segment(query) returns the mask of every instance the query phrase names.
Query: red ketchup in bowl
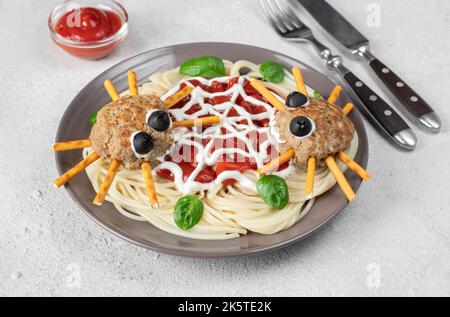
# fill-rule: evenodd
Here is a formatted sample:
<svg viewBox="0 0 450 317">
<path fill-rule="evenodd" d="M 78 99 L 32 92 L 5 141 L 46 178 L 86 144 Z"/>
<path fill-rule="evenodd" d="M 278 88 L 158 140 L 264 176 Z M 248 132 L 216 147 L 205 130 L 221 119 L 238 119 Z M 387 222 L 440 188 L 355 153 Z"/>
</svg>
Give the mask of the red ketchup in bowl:
<svg viewBox="0 0 450 317">
<path fill-rule="evenodd" d="M 64 14 L 58 21 L 55 27 L 55 31 L 66 39 L 79 42 L 93 42 L 103 40 L 115 34 L 122 27 L 122 22 L 119 16 L 115 12 L 89 7 L 85 7 L 78 10 L 72 10 Z"/>
<path fill-rule="evenodd" d="M 124 40 L 128 32 L 128 15 L 124 8 L 116 2 L 111 0 L 104 0 L 97 3 L 91 1 L 87 6 L 80 6 L 75 2 L 67 1 L 55 8 L 49 18 L 49 27 L 53 41 L 66 51 L 71 54 L 81 58 L 96 59 L 103 57 L 108 54 Z"/>
</svg>

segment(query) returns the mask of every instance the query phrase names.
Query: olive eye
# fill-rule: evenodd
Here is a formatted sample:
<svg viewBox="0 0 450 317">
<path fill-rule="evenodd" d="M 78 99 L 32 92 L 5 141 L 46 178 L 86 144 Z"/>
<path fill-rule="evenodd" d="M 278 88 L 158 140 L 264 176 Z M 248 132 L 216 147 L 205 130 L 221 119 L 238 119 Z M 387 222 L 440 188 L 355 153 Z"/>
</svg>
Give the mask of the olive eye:
<svg viewBox="0 0 450 317">
<path fill-rule="evenodd" d="M 307 117 L 303 116 L 298 116 L 291 120 L 289 128 L 292 135 L 296 136 L 297 137 L 304 137 L 308 136 L 313 133 L 315 129 L 315 125 L 313 121 Z"/>
<path fill-rule="evenodd" d="M 308 106 L 309 104 L 309 98 L 300 92 L 294 91 L 289 94 L 286 99 L 286 106 L 290 108 L 303 108 Z"/>
<path fill-rule="evenodd" d="M 171 120 L 167 112 L 157 110 L 159 111 L 154 111 L 148 114 L 147 122 L 148 126 L 157 131 L 162 132 L 167 131 L 169 128 L 171 124 Z"/>
<path fill-rule="evenodd" d="M 137 154 L 144 155 L 148 154 L 153 150 L 154 146 L 154 141 L 152 137 L 152 136 L 145 132 L 138 132 L 133 135 L 132 139 L 132 143 L 133 149 Z"/>
</svg>

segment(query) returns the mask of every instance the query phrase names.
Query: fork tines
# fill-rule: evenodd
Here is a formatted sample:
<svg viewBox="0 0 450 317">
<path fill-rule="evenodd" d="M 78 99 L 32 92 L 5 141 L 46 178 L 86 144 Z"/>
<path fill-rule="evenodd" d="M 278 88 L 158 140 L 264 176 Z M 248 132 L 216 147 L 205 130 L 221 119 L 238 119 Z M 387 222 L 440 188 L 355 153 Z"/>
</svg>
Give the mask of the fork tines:
<svg viewBox="0 0 450 317">
<path fill-rule="evenodd" d="M 264 14 L 268 20 L 274 28 L 281 36 L 286 37 L 298 37 L 300 38 L 309 36 L 311 32 L 309 28 L 305 26 L 293 11 L 293 8 L 284 0 L 260 0 L 260 5 Z"/>
</svg>

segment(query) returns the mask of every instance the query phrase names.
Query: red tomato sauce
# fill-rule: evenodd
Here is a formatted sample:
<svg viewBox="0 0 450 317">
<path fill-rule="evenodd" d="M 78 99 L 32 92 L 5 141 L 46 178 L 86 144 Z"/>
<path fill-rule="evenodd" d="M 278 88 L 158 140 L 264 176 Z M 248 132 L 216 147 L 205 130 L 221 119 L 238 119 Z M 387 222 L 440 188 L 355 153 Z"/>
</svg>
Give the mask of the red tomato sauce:
<svg viewBox="0 0 450 317">
<path fill-rule="evenodd" d="M 254 158 L 244 157 L 236 153 L 231 156 L 224 155 L 218 158 L 214 166 L 204 166 L 195 179 L 198 183 L 209 183 L 214 181 L 221 173 L 232 170 L 242 172 L 249 170 L 257 170 L 257 165 Z M 183 180 L 185 182 L 198 164 L 195 160 L 196 150 L 195 146 L 185 145 L 181 147 L 176 144 L 175 149 L 182 159 L 175 162 L 171 156 L 166 156 L 165 161 L 174 162 L 180 166 L 183 172 Z M 226 91 L 238 82 L 238 77 L 230 79 L 227 83 L 213 82 L 210 86 L 206 86 L 195 80 L 190 81 L 195 87 L 200 86 L 203 90 L 211 93 L 222 92 Z M 220 148 L 240 148 L 248 152 L 248 149 L 239 138 L 233 138 L 225 142 L 220 139 L 214 139 L 214 144 L 210 151 L 211 153 Z M 236 101 L 237 105 L 242 107 L 251 114 L 258 114 L 266 111 L 264 107 L 247 102 L 243 98 L 239 96 Z M 259 145 L 267 140 L 267 135 L 253 131 L 248 136 L 252 142 L 255 149 L 259 152 Z M 249 80 L 245 80 L 243 86 L 247 95 L 262 101 L 267 102 L 250 84 Z M 205 103 L 216 105 L 229 101 L 232 95 L 228 96 L 217 96 L 210 99 L 206 98 Z M 157 172 L 158 176 L 173 182 L 174 178 L 170 170 L 162 169 Z M 279 156 L 279 152 L 272 146 L 268 148 L 269 158 L 266 163 Z M 195 104 L 186 111 L 187 114 L 193 114 L 201 110 L 201 105 Z M 171 109 L 180 109 L 189 102 L 190 97 L 186 97 Z M 254 124 L 260 127 L 267 127 L 269 123 L 268 119 L 258 121 L 253 120 Z M 233 108 L 228 112 L 227 117 L 233 117 L 240 116 L 238 112 Z M 235 183 L 237 181 L 231 178 L 223 181 L 223 184 L 228 185 Z M 207 139 L 195 140 L 205 145 L 210 142 L 211 138 Z M 282 170 L 288 167 L 289 163 L 285 163 L 277 169 Z M 222 135 L 226 135 L 228 132 L 225 128 L 221 128 Z M 247 120 L 242 120 L 239 124 L 248 124 Z M 180 90 L 187 85 L 182 84 Z M 184 152 L 189 153 L 186 156 Z"/>
<path fill-rule="evenodd" d="M 55 26 L 55 31 L 62 36 L 73 41 L 86 43 L 99 41 L 110 37 L 116 33 L 122 27 L 122 21 L 119 15 L 109 10 L 105 10 L 89 7 L 86 7 L 75 10 L 75 9 L 67 12 L 59 19 Z"/>
</svg>

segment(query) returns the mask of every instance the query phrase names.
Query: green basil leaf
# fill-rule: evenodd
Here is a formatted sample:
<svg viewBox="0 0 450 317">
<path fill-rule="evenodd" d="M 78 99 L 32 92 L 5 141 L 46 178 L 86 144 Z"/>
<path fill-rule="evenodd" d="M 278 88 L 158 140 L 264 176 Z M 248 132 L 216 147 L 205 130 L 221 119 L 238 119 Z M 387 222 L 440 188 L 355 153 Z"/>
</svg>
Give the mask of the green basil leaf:
<svg viewBox="0 0 450 317">
<path fill-rule="evenodd" d="M 289 194 L 288 187 L 286 181 L 282 178 L 278 176 L 274 175 L 265 175 L 258 180 L 256 185 L 257 191 L 266 204 L 276 209 L 282 209 L 288 204 L 289 200 Z"/>
<path fill-rule="evenodd" d="M 89 121 L 91 125 L 94 125 L 95 124 L 97 120 L 97 116 L 98 112 L 100 109 L 98 110 L 90 116 Z"/>
<path fill-rule="evenodd" d="M 203 215 L 204 206 L 201 200 L 196 196 L 191 195 L 187 195 L 179 199 L 176 204 L 174 214 L 174 221 L 178 227 L 184 230 L 188 230 L 195 226 L 201 219 Z"/>
<path fill-rule="evenodd" d="M 188 60 L 181 64 L 179 73 L 181 74 L 194 77 L 198 76 L 210 78 L 226 76 L 226 71 L 225 66 L 223 62 L 220 58 L 212 56 L 204 56 Z"/>
<path fill-rule="evenodd" d="M 260 71 L 262 75 L 264 80 L 274 83 L 281 83 L 284 79 L 285 74 L 283 66 L 273 61 L 264 61 L 260 66 Z"/>
<path fill-rule="evenodd" d="M 317 91 L 315 90 L 314 89 L 313 98 L 318 99 L 323 99 L 322 95 Z"/>
</svg>

